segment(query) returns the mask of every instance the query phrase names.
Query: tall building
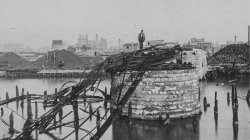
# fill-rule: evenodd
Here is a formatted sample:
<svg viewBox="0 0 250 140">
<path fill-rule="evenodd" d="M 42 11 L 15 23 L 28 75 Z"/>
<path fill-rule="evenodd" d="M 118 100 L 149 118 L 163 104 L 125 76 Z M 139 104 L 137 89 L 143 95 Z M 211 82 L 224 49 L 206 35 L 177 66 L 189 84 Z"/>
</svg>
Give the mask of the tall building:
<svg viewBox="0 0 250 140">
<path fill-rule="evenodd" d="M 196 38 L 191 38 L 189 42 L 187 43 L 189 44 L 185 44 L 182 46 L 189 48 L 193 48 L 200 49 L 206 51 L 207 55 L 209 56 L 213 54 L 212 42 L 205 41 L 205 38 L 198 39 Z"/>
<path fill-rule="evenodd" d="M 100 44 L 102 49 L 105 50 L 103 49 L 107 49 L 107 40 L 102 38 L 101 37 L 100 43 L 102 44 Z"/>
<path fill-rule="evenodd" d="M 198 43 L 205 42 L 205 38 L 203 38 L 199 39 L 194 37 L 190 39 L 190 42 L 193 43 Z"/>
<path fill-rule="evenodd" d="M 60 50 L 65 49 L 65 42 L 64 42 L 61 40 L 52 40 L 52 50 Z"/>
<path fill-rule="evenodd" d="M 91 49 L 92 50 L 103 50 L 107 48 L 107 40 L 101 37 L 101 39 L 99 39 L 97 34 L 95 35 L 95 39 L 91 40 L 90 41 L 87 34 L 85 35 L 79 35 L 78 40 L 77 38 L 77 42 L 75 46 L 76 50 L 77 53 L 81 53 L 83 52 Z"/>
<path fill-rule="evenodd" d="M 86 35 L 87 36 L 81 35 L 80 34 L 77 40 L 76 47 L 79 48 L 83 46 L 88 46 L 88 36 Z"/>
</svg>

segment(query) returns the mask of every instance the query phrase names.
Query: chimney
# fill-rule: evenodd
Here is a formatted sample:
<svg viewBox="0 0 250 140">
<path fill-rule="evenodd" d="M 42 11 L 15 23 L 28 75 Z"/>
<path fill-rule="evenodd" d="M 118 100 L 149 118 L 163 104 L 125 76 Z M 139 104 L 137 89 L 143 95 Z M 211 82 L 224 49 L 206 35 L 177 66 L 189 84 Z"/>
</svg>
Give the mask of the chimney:
<svg viewBox="0 0 250 140">
<path fill-rule="evenodd" d="M 98 41 L 98 35 L 96 33 L 96 41 Z"/>
<path fill-rule="evenodd" d="M 248 25 L 248 44 L 250 47 L 250 25 Z"/>
</svg>

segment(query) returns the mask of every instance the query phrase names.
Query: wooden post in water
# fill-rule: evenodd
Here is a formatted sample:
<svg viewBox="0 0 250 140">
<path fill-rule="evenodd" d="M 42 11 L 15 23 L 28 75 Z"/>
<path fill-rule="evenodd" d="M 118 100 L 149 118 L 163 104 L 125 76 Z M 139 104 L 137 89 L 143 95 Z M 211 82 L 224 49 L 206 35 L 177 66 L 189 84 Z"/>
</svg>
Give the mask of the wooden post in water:
<svg viewBox="0 0 250 140">
<path fill-rule="evenodd" d="M 60 119 L 59 123 L 62 124 L 63 111 L 62 107 L 59 112 L 59 121 Z M 60 125 L 59 129 L 60 135 L 62 132 L 62 127 Z"/>
<path fill-rule="evenodd" d="M 9 133 L 12 134 L 14 133 L 14 120 L 13 111 L 12 111 L 9 117 L 9 122 L 10 120 L 9 125 Z"/>
<path fill-rule="evenodd" d="M 31 98 L 29 94 L 29 92 L 27 92 L 27 119 L 32 119 L 32 111 L 31 102 Z"/>
<path fill-rule="evenodd" d="M 233 129 L 234 139 L 237 139 L 238 135 L 238 123 L 239 125 L 238 120 L 238 107 L 233 107 Z"/>
<path fill-rule="evenodd" d="M 47 93 L 47 91 L 44 91 L 44 103 L 47 103 L 48 98 Z"/>
<path fill-rule="evenodd" d="M 57 88 L 55 88 L 55 98 L 53 102 L 54 105 L 58 104 L 57 103 L 57 95 L 56 97 L 57 93 Z"/>
<path fill-rule="evenodd" d="M 214 113 L 215 125 L 215 129 L 217 135 L 218 127 L 218 103 L 217 96 L 217 92 L 215 92 L 215 99 L 214 104 L 215 102 L 214 109 Z"/>
<path fill-rule="evenodd" d="M 74 123 L 76 129 L 77 127 L 77 130 L 79 126 L 79 122 L 78 109 L 78 102 L 76 99 L 74 102 L 73 100 L 72 108 L 73 106 L 74 116 Z"/>
<path fill-rule="evenodd" d="M 9 96 L 7 91 L 6 94 L 6 100 L 9 100 Z"/>
<path fill-rule="evenodd" d="M 89 104 L 89 109 L 90 121 L 92 118 L 92 114 L 93 112 L 92 105 L 89 101 L 88 106 Z"/>
<path fill-rule="evenodd" d="M 35 119 L 39 118 L 38 117 L 38 105 L 36 101 L 35 102 Z"/>
<path fill-rule="evenodd" d="M 2 107 L 1 109 L 1 117 L 3 117 L 4 113 L 4 111 Z"/>
<path fill-rule="evenodd" d="M 232 89 L 231 96 L 232 104 L 232 108 L 234 105 L 234 96 L 235 98 L 234 93 L 234 85 L 232 83 Z"/>
<path fill-rule="evenodd" d="M 231 93 L 227 92 L 227 100 L 228 106 L 230 103 L 230 94 Z"/>
<path fill-rule="evenodd" d="M 217 100 L 217 91 L 215 91 L 215 100 Z"/>
<path fill-rule="evenodd" d="M 19 90 L 17 84 L 16 86 L 16 97 L 20 96 L 19 95 Z"/>
<path fill-rule="evenodd" d="M 22 98 L 20 105 L 20 106 L 22 110 L 22 114 L 23 116 L 24 103 L 24 99 Z M 24 97 L 24 88 L 22 88 L 21 96 Z"/>
<path fill-rule="evenodd" d="M 84 89 L 83 98 L 83 102 L 85 108 L 86 105 L 86 91 Z"/>
<path fill-rule="evenodd" d="M 235 103 L 235 107 L 239 108 L 238 107 L 238 103 L 237 90 L 237 86 L 235 84 L 235 98 L 234 96 Z"/>
<path fill-rule="evenodd" d="M 207 108 L 207 100 L 205 96 L 203 100 L 204 111 L 206 112 Z"/>
<path fill-rule="evenodd" d="M 105 87 L 105 96 L 104 94 L 106 100 L 107 98 L 107 87 Z"/>
<path fill-rule="evenodd" d="M 107 99 L 108 95 L 107 91 L 107 87 L 105 87 L 105 93 L 104 97 L 105 95 L 104 100 L 105 98 L 104 103 L 104 107 L 106 110 L 107 106 Z"/>
<path fill-rule="evenodd" d="M 48 101 L 47 91 L 45 89 L 44 94 L 44 100 L 43 105 L 44 111 L 47 106 L 47 99 Z"/>
<path fill-rule="evenodd" d="M 23 97 L 24 93 L 24 88 L 22 88 L 21 96 L 22 95 Z"/>
<path fill-rule="evenodd" d="M 234 108 L 233 111 L 233 123 L 236 124 L 234 123 L 238 124 L 238 108 Z"/>
<path fill-rule="evenodd" d="M 215 103 L 214 110 L 214 114 L 218 114 L 218 100 L 216 98 Z"/>
<path fill-rule="evenodd" d="M 56 122 L 56 116 L 54 117 L 54 121 L 53 125 L 56 126 L 57 122 L 56 124 L 57 120 Z"/>
<path fill-rule="evenodd" d="M 100 113 L 98 108 L 97 113 L 96 119 L 97 131 L 101 130 L 100 129 Z"/>
<path fill-rule="evenodd" d="M 250 94 L 250 89 L 249 89 L 246 97 L 246 100 L 249 104 Z"/>
</svg>

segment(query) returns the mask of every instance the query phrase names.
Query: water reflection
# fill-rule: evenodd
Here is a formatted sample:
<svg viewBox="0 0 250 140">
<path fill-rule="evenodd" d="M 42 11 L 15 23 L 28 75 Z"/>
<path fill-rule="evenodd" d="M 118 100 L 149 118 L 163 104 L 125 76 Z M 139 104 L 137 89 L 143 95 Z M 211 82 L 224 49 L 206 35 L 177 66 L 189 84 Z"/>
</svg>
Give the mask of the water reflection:
<svg viewBox="0 0 250 140">
<path fill-rule="evenodd" d="M 188 139 L 193 140 L 199 140 L 199 125 L 198 121 L 194 123 L 192 119 L 184 119 L 186 120 L 181 120 L 175 121 L 170 124 L 166 126 L 163 125 L 157 122 L 141 121 L 133 121 L 133 122 L 132 126 L 127 123 L 123 122 L 120 124 L 114 124 L 113 127 L 113 140 L 167 140 L 165 139 L 178 140 Z"/>
</svg>

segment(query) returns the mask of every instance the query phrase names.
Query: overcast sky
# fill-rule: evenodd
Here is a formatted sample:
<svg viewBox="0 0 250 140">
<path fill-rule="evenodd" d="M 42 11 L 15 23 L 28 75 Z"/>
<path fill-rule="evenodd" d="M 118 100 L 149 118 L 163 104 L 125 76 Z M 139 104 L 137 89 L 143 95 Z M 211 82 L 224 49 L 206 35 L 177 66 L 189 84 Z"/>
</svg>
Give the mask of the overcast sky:
<svg viewBox="0 0 250 140">
<path fill-rule="evenodd" d="M 159 39 L 163 39 L 169 41 L 187 42 L 192 37 L 205 37 L 207 41 L 219 42 L 223 43 L 228 40 L 233 40 L 235 34 L 238 40 L 247 41 L 247 26 L 250 25 L 250 0 L 0 0 L 0 44 L 9 43 L 23 43 L 33 48 L 36 48 L 51 45 L 52 39 L 61 39 L 65 41 L 69 44 L 75 44 L 79 34 L 89 34 L 89 38 L 93 40 L 96 33 L 108 40 L 108 45 L 117 45 L 118 37 L 128 42 L 133 42 L 137 41 L 137 36 L 141 29 L 144 29 L 146 40 Z"/>
</svg>

